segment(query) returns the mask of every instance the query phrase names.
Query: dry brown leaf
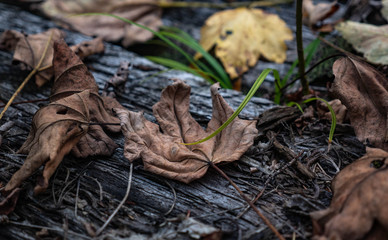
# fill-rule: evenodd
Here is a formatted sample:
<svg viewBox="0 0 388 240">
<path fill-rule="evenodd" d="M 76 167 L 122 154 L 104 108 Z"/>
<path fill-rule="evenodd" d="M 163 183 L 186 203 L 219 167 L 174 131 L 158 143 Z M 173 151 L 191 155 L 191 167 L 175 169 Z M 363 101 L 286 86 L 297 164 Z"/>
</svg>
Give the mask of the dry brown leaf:
<svg viewBox="0 0 388 240">
<path fill-rule="evenodd" d="M 54 28 L 42 33 L 27 35 L 21 33 L 13 30 L 6 30 L 0 37 L 0 49 L 4 49 L 10 51 L 15 51 L 13 58 L 13 63 L 21 63 L 22 69 L 33 69 L 38 63 L 51 33 L 53 32 L 52 40 L 51 41 L 41 67 L 46 69 L 38 72 L 36 75 L 36 85 L 41 86 L 50 80 L 53 76 L 53 70 L 52 66 L 53 56 L 53 44 L 55 41 L 64 38 L 65 33 L 55 28 Z M 81 59 L 90 55 L 103 52 L 104 50 L 104 46 L 101 38 L 97 38 L 92 40 L 80 43 L 71 47 Z"/>
<path fill-rule="evenodd" d="M 330 207 L 327 209 L 311 213 L 315 235 L 314 240 L 333 240 L 362 239 L 366 240 L 379 239 L 386 239 L 388 232 L 388 211 L 384 209 L 388 203 L 388 153 L 380 149 L 375 149 L 367 148 L 367 154 L 342 170 L 335 178 L 332 183 L 332 188 L 334 192 L 333 198 Z"/>
<path fill-rule="evenodd" d="M 69 47 L 76 53 L 76 55 L 82 59 L 86 58 L 88 56 L 98 53 L 103 53 L 105 49 L 102 38 L 96 38 L 89 41 L 85 41 L 75 45 Z"/>
<path fill-rule="evenodd" d="M 388 65 L 388 25 L 376 26 L 369 24 L 350 21 L 346 21 L 337 25 L 336 28 L 349 43 L 358 51 L 364 54 L 364 56 L 368 61 L 372 63 L 379 64 Z"/>
<path fill-rule="evenodd" d="M 254 66 L 260 56 L 280 64 L 286 60 L 286 45 L 284 41 L 293 39 L 292 33 L 284 21 L 274 14 L 269 14 L 259 9 L 236 8 L 238 9 L 221 11 L 216 13 L 207 19 L 205 24 L 201 30 L 201 38 L 200 42 L 205 51 L 209 51 L 215 45 L 215 55 L 220 59 L 231 78 L 236 78 L 248 70 L 248 67 Z M 200 53 L 195 56 L 200 58 Z"/>
<path fill-rule="evenodd" d="M 89 119 L 90 120 L 88 107 L 89 97 L 89 91 L 87 90 L 80 93 L 76 93 L 70 96 L 63 98 L 51 103 L 47 106 L 40 109 L 34 116 L 31 130 L 26 141 L 19 150 L 19 153 L 28 154 L 27 158 L 22 166 L 12 177 L 3 190 L 9 192 L 20 186 L 23 181 L 34 173 L 40 166 L 45 165 L 42 176 L 43 178 L 39 180 L 33 192 L 37 194 L 43 191 L 47 188 L 50 177 L 53 174 L 65 155 L 70 152 L 72 148 L 76 145 L 79 140 L 88 130 Z"/>
<path fill-rule="evenodd" d="M 335 99 L 329 102 L 329 103 L 333 110 L 336 116 L 336 122 L 338 123 L 342 123 L 348 120 L 347 112 L 347 108 L 343 105 L 339 99 Z M 325 103 L 321 101 L 317 101 L 317 110 L 319 117 L 324 119 L 331 120 L 332 118 L 331 113 L 328 107 Z"/>
<path fill-rule="evenodd" d="M 160 125 L 161 132 L 158 125 L 145 119 L 142 113 L 137 113 L 122 109 L 114 109 L 121 120 L 122 131 L 125 137 L 124 156 L 131 161 L 141 157 L 144 163 L 144 168 L 149 171 L 169 178 L 188 183 L 203 176 L 206 172 L 210 161 L 214 163 L 237 161 L 245 151 L 253 144 L 253 139 L 257 136 L 256 121 L 242 120 L 237 118 L 226 128 L 215 137 L 201 144 L 186 146 L 179 143 L 194 142 L 209 135 L 224 123 L 234 112 L 218 92 L 219 84 L 214 84 L 211 88 L 213 111 L 212 118 L 205 131 L 194 119 L 189 112 L 190 91 L 191 87 L 177 79 L 172 85 L 163 90 L 160 101 L 153 106 L 153 113 Z"/>
<path fill-rule="evenodd" d="M 5 195 L 6 195 L 4 199 L 1 201 L 0 202 L 0 215 L 7 215 L 13 212 L 16 206 L 16 205 L 19 195 L 21 188 L 16 188 L 12 190 L 12 192 L 7 193 L 4 191 L 2 191 L 4 196 Z"/>
<path fill-rule="evenodd" d="M 0 45 L 6 45 L 7 49 L 14 50 L 13 63 L 21 63 L 20 65 L 22 69 L 30 70 L 36 67 L 43 53 L 45 47 L 52 32 L 52 40 L 49 45 L 47 52 L 41 66 L 44 67 L 50 66 L 52 63 L 53 51 L 53 42 L 60 39 L 64 37 L 64 33 L 58 29 L 52 28 L 45 32 L 36 34 L 25 35 L 12 30 L 4 32 L 1 39 Z M 35 76 L 37 86 L 41 86 L 45 83 L 50 80 L 53 75 L 53 71 L 51 67 L 42 71 L 39 71 Z"/>
<path fill-rule="evenodd" d="M 90 96 L 88 100 L 88 107 L 91 122 L 103 124 L 106 123 L 120 123 L 119 119 L 113 116 L 111 109 L 122 107 L 115 99 L 108 97 L 101 97 L 98 93 L 98 87 L 93 76 L 77 55 L 68 47 L 64 40 L 54 43 L 54 54 L 53 65 L 55 73 L 55 78 L 51 93 L 50 101 L 56 101 L 72 94 L 86 90 L 90 90 Z M 91 125 L 86 135 L 82 137 L 77 145 L 73 148 L 72 152 L 75 156 L 80 157 L 103 155 L 110 156 L 117 147 L 113 140 L 107 136 L 103 129 L 112 132 L 120 132 L 120 126 L 110 125 L 101 126 L 99 125 Z"/>
<path fill-rule="evenodd" d="M 302 8 L 303 12 L 303 24 L 304 24 L 314 30 L 319 31 L 329 32 L 333 30 L 333 27 L 327 24 L 326 25 L 322 25 L 322 21 L 328 18 L 334 14 L 339 8 L 339 6 L 336 1 L 334 1 L 330 3 L 320 3 L 316 5 L 315 6 L 312 0 L 304 0 Z"/>
<path fill-rule="evenodd" d="M 335 80 L 331 88 L 334 95 L 346 106 L 351 124 L 354 128 L 358 139 L 362 142 L 368 141 L 378 147 L 388 151 L 388 82 L 387 78 L 368 64 L 350 57 L 344 57 L 337 60 L 333 66 L 333 72 L 335 76 Z"/>
<path fill-rule="evenodd" d="M 144 25 L 156 31 L 163 24 L 160 18 L 162 12 L 161 8 L 157 6 L 157 0 L 94 0 L 68 1 L 46 0 L 41 6 L 41 10 L 48 16 L 56 21 L 62 26 L 69 29 L 75 30 L 90 36 L 97 36 L 101 37 L 106 41 L 111 41 L 116 42 L 120 40 L 125 47 L 137 42 L 143 42 L 152 38 L 153 34 L 148 31 L 114 18 L 106 16 L 70 16 L 68 15 L 94 12 L 105 13 L 109 13 L 134 21 L 139 24 Z"/>
</svg>

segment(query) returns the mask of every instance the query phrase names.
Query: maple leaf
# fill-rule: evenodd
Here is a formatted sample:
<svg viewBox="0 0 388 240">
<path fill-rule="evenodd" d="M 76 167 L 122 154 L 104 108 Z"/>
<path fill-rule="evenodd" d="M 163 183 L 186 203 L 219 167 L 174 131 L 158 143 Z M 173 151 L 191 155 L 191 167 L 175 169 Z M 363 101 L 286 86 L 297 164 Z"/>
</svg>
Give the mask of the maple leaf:
<svg viewBox="0 0 388 240">
<path fill-rule="evenodd" d="M 53 77 L 54 71 L 52 66 L 53 56 L 53 48 L 54 42 L 64 37 L 65 33 L 55 28 L 51 29 L 42 33 L 26 35 L 14 30 L 7 30 L 0 35 L 0 48 L 9 51 L 14 51 L 13 63 L 21 63 L 22 70 L 23 69 L 35 68 L 41 57 L 46 44 L 52 32 L 53 32 L 52 39 L 49 44 L 47 52 L 41 66 L 45 69 L 38 72 L 35 77 L 36 79 L 36 83 L 39 87 L 46 83 Z M 72 50 L 82 59 L 90 55 L 102 52 L 104 51 L 104 46 L 101 38 L 97 38 L 89 41 L 85 41 L 71 47 Z"/>
<path fill-rule="evenodd" d="M 284 21 L 274 14 L 269 14 L 259 9 L 236 8 L 238 9 L 221 11 L 216 13 L 207 19 L 201 30 L 201 38 L 200 42 L 205 51 L 209 51 L 215 45 L 215 54 L 220 60 L 231 78 L 236 78 L 248 70 L 248 67 L 254 66 L 260 56 L 280 64 L 286 60 L 286 45 L 284 41 L 293 39 L 292 33 Z M 202 56 L 197 53 L 196 58 Z"/>
<path fill-rule="evenodd" d="M 388 196 L 388 175 L 387 173 L 388 153 L 380 149 L 367 148 L 367 153 L 361 158 L 343 169 L 335 178 L 332 182 L 333 198 L 330 207 L 327 209 L 311 213 L 315 235 L 314 240 L 319 240 L 334 239 L 338 240 L 353 239 L 385 239 L 387 235 L 388 225 L 388 212 L 386 208 Z"/>
<path fill-rule="evenodd" d="M 89 123 L 90 119 L 88 106 L 89 92 L 90 91 L 86 90 L 80 93 L 76 93 L 67 97 L 58 100 L 38 110 L 33 119 L 32 128 L 25 142 L 20 149 L 18 153 L 28 154 L 27 158 L 22 166 L 12 177 L 3 190 L 8 193 L 19 186 L 23 181 L 34 173 L 41 165 L 46 164 L 43 173 L 43 179 L 39 181 L 34 190 L 34 193 L 37 194 L 43 191 L 47 188 L 49 179 L 55 171 L 65 155 L 70 152 L 73 147 L 77 144 L 79 140 L 88 130 Z"/>
<path fill-rule="evenodd" d="M 345 105 L 348 110 L 347 114 L 358 138 L 362 143 L 368 141 L 378 147 L 388 151 L 388 82 L 387 78 L 371 66 L 365 63 L 350 57 L 344 57 L 335 61 L 333 65 L 333 71 L 335 79 L 330 90 Z"/>
<path fill-rule="evenodd" d="M 120 119 L 122 131 L 125 137 L 124 155 L 130 162 L 141 157 L 144 163 L 144 168 L 149 171 L 169 178 L 188 183 L 203 176 L 206 172 L 210 161 L 214 163 L 237 161 L 241 156 L 252 144 L 258 132 L 255 126 L 257 121 L 242 120 L 238 118 L 232 121 L 228 127 L 212 139 L 200 144 L 187 146 L 180 144 L 194 142 L 209 135 L 219 127 L 233 114 L 233 110 L 226 102 L 218 92 L 219 84 L 214 84 L 211 88 L 213 107 L 212 118 L 205 130 L 195 121 L 189 112 L 189 105 L 190 87 L 179 80 L 175 80 L 174 84 L 163 90 L 160 101 L 153 106 L 153 113 L 160 125 L 161 132 L 158 125 L 145 119 L 142 113 L 137 113 L 123 109 L 114 109 Z"/>
<path fill-rule="evenodd" d="M 314 5 L 312 0 L 304 0 L 302 8 L 303 12 L 303 23 L 307 26 L 314 30 L 326 32 L 329 32 L 333 30 L 332 28 L 334 28 L 329 24 L 321 24 L 323 20 L 324 20 L 334 14 L 339 8 L 337 1 L 334 1 L 330 3 L 320 3 L 316 5 Z"/>
<path fill-rule="evenodd" d="M 379 26 L 375 26 L 370 24 L 360 23 L 351 21 L 347 21 L 337 25 L 336 28 L 349 43 L 358 51 L 364 54 L 365 58 L 372 63 L 379 64 L 388 65 L 388 25 Z"/>
<path fill-rule="evenodd" d="M 68 47 L 64 40 L 55 42 L 54 47 L 54 55 L 53 64 L 55 77 L 51 92 L 50 101 L 56 101 L 72 94 L 86 90 L 90 90 L 90 96 L 88 99 L 88 107 L 91 122 L 103 124 L 106 123 L 120 123 L 119 119 L 113 115 L 111 109 L 122 107 L 114 98 L 106 96 L 101 97 L 98 93 L 98 87 L 93 76 L 77 55 Z M 110 156 L 117 147 L 113 140 L 107 136 L 103 129 L 112 132 L 120 132 L 120 126 L 116 125 L 107 125 L 103 126 L 97 125 L 91 125 L 86 135 L 80 139 L 79 143 L 74 147 L 72 153 L 77 157 L 83 157 L 101 155 Z"/>
<path fill-rule="evenodd" d="M 80 32 L 86 35 L 102 37 L 106 41 L 116 42 L 122 39 L 122 44 L 126 47 L 134 43 L 148 41 L 153 35 L 151 32 L 126 23 L 120 20 L 106 16 L 75 16 L 69 17 L 69 15 L 93 12 L 108 13 L 116 15 L 134 21 L 139 24 L 144 25 L 156 31 L 162 24 L 161 18 L 162 9 L 157 4 L 157 0 L 142 1 L 132 0 L 91 0 L 75 1 L 66 1 L 48 0 L 40 5 L 41 11 L 61 25 L 66 28 Z"/>
</svg>

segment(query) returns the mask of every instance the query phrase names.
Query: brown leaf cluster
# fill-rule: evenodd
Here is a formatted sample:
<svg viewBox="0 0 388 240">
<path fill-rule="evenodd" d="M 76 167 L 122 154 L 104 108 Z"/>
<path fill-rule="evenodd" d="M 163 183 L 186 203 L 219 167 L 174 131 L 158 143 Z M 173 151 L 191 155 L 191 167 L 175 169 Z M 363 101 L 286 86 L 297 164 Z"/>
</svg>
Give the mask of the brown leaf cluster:
<svg viewBox="0 0 388 240">
<path fill-rule="evenodd" d="M 55 41 L 62 39 L 66 34 L 62 31 L 53 27 L 47 31 L 42 33 L 26 35 L 14 30 L 6 30 L 0 37 L 0 48 L 9 51 L 14 51 L 13 62 L 15 64 L 19 64 L 22 69 L 29 70 L 36 67 L 42 55 L 47 42 L 48 42 L 50 35 L 53 35 L 41 67 L 44 70 L 38 71 L 35 77 L 37 86 L 41 86 L 47 82 L 53 77 L 54 71 L 52 65 L 54 51 L 53 47 Z M 97 38 L 90 41 L 86 41 L 71 47 L 72 50 L 82 59 L 90 55 L 102 52 L 104 51 L 104 46 L 101 38 Z"/>
<path fill-rule="evenodd" d="M 255 126 L 257 121 L 242 120 L 237 118 L 226 128 L 215 137 L 203 143 L 195 145 L 184 145 L 180 143 L 188 143 L 197 141 L 209 135 L 223 124 L 234 112 L 218 92 L 218 84 L 214 84 L 211 88 L 213 107 L 212 118 L 205 130 L 195 121 L 189 112 L 190 101 L 189 97 L 191 88 L 180 80 L 176 80 L 172 85 L 163 90 L 160 101 L 153 106 L 154 115 L 160 126 L 145 119 L 142 113 L 137 113 L 122 109 L 115 109 L 121 121 L 122 131 L 125 137 L 124 155 L 130 162 L 141 157 L 144 163 L 144 168 L 149 171 L 169 178 L 188 183 L 203 176 L 207 170 L 210 163 L 231 162 L 239 159 L 242 155 L 252 144 L 258 132 Z"/>
<path fill-rule="evenodd" d="M 151 32 L 127 23 L 115 18 L 106 16 L 69 16 L 73 14 L 90 13 L 109 13 L 134 21 L 139 24 L 144 25 L 156 31 L 162 25 L 161 16 L 162 10 L 157 4 L 158 0 L 94 0 L 68 1 L 46 0 L 40 7 L 44 14 L 51 18 L 63 27 L 80 32 L 86 35 L 102 37 L 106 41 L 117 42 L 121 40 L 122 45 L 126 47 L 137 42 L 145 42 L 154 36 Z"/>
<path fill-rule="evenodd" d="M 119 119 L 114 117 L 110 109 L 114 108 L 120 108 L 121 106 L 117 101 L 109 97 L 100 97 L 98 94 L 98 88 L 91 73 L 87 69 L 80 59 L 67 45 L 63 40 L 54 43 L 54 52 L 53 67 L 55 75 L 55 80 L 52 88 L 52 92 L 49 105 L 40 109 L 34 116 L 32 123 L 32 127 L 26 141 L 18 152 L 28 155 L 23 165 L 12 177 L 3 190 L 8 193 L 18 187 L 23 181 L 34 173 L 40 166 L 45 165 L 42 176 L 39 180 L 34 190 L 35 195 L 46 189 L 50 178 L 62 160 L 65 155 L 71 151 L 78 157 L 84 157 L 98 155 L 111 155 L 116 146 L 112 139 L 107 136 L 103 129 L 113 132 L 120 132 L 120 126 L 107 126 L 93 125 L 90 123 L 96 123 L 100 124 L 109 123 L 119 123 Z"/>
<path fill-rule="evenodd" d="M 367 154 L 342 170 L 335 178 L 332 183 L 332 187 L 334 194 L 330 207 L 327 209 L 311 213 L 315 235 L 314 240 L 336 240 L 359 239 L 369 240 L 376 239 L 385 239 L 388 235 L 388 211 L 384 209 L 388 202 L 388 153 L 380 149 L 375 149 L 367 148 Z"/>
<path fill-rule="evenodd" d="M 360 61 L 352 57 L 344 57 L 337 60 L 333 66 L 333 72 L 335 76 L 334 82 L 330 90 L 346 106 L 351 124 L 354 128 L 358 139 L 362 142 L 368 141 L 377 147 L 388 150 L 388 80 L 384 75 L 368 64 Z"/>
</svg>

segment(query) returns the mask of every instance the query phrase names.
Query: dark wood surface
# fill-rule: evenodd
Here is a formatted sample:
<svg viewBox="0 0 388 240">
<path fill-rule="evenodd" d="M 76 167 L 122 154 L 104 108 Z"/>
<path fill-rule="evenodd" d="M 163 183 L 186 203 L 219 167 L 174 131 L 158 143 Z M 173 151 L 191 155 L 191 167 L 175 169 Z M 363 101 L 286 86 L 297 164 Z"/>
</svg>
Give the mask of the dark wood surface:
<svg viewBox="0 0 388 240">
<path fill-rule="evenodd" d="M 260 118 L 260 135 L 254 146 L 237 162 L 220 166 L 251 199 L 260 192 L 267 181 L 267 188 L 256 204 L 282 234 L 289 239 L 295 232 L 299 240 L 311 237 L 311 225 L 308 213 L 328 206 L 331 196 L 329 187 L 332 177 L 345 165 L 362 155 L 364 148 L 355 138 L 346 126 L 339 126 L 331 151 L 326 153 L 330 122 L 316 121 L 307 126 L 302 132 L 291 123 L 300 114 L 296 111 L 287 112 L 287 123 L 278 118 L 284 110 L 272 111 Z M 179 232 L 181 215 L 187 215 L 223 231 L 223 239 L 276 239 L 272 233 L 251 209 L 242 215 L 247 205 L 228 182 L 212 169 L 201 179 L 189 184 L 185 184 L 160 177 L 143 170 L 142 164 L 139 159 L 135 163 L 130 195 L 125 204 L 100 237 L 108 239 L 151 239 L 189 239 L 189 235 Z M 48 190 L 43 194 L 36 197 L 32 196 L 32 190 L 35 183 L 35 175 L 29 178 L 25 183 L 15 211 L 9 217 L 10 223 L 0 223 L 0 239 L 35 239 L 42 226 L 50 228 L 48 240 L 57 236 L 69 239 L 91 238 L 87 231 L 88 226 L 101 227 L 124 196 L 127 186 L 129 163 L 123 156 L 123 137 L 118 134 L 112 136 L 119 147 L 111 157 L 99 157 L 82 159 L 66 156 L 51 181 Z M 120 61 L 129 60 L 133 65 L 125 91 L 118 99 L 123 106 L 133 111 L 143 111 L 149 120 L 154 120 L 151 111 L 151 106 L 159 100 L 161 90 L 171 82 L 171 78 L 183 78 L 192 88 L 191 113 L 196 120 L 205 126 L 211 115 L 211 106 L 209 85 L 199 78 L 184 72 L 170 71 L 116 45 L 105 43 L 106 49 L 104 54 L 88 57 L 85 61 L 101 89 L 119 66 Z M 0 150 L 0 182 L 6 183 L 23 162 L 26 156 L 15 153 L 24 141 L 29 131 L 32 117 L 42 104 L 30 103 L 12 106 L 1 121 L 0 125 L 11 120 L 16 124 L 4 137 Z M 51 21 L 22 10 L 17 7 L 0 3 L 0 32 L 11 29 L 33 34 L 55 26 Z M 11 64 L 12 53 L 0 51 L 0 101 L 8 100 L 27 74 Z M 50 83 L 38 89 L 31 80 L 15 101 L 48 98 L 50 90 Z M 258 118 L 261 113 L 274 106 L 269 100 L 254 98 L 240 116 L 244 118 Z M 297 164 L 287 165 L 290 160 L 273 142 L 277 142 L 299 156 L 296 160 L 313 172 L 315 177 L 309 178 L 298 170 Z M 222 94 L 235 109 L 244 97 L 241 93 L 230 90 L 221 90 Z M 67 31 L 66 43 L 71 44 L 90 38 L 77 33 Z M 75 217 L 75 198 L 78 181 L 80 187 L 77 213 Z M 250 172 L 253 166 L 258 172 Z M 166 214 L 173 205 L 172 211 Z"/>
</svg>

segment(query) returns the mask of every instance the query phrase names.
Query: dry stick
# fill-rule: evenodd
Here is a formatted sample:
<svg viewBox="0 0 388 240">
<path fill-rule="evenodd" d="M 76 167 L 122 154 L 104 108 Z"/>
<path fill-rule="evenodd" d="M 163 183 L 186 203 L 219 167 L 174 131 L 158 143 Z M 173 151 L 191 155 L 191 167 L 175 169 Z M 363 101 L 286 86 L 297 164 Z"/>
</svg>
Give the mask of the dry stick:
<svg viewBox="0 0 388 240">
<path fill-rule="evenodd" d="M 174 198 L 173 201 L 173 202 L 169 210 L 165 213 L 163 214 L 166 216 L 170 214 L 174 208 L 176 204 L 177 197 L 176 192 L 172 185 L 167 181 L 165 179 L 165 182 L 171 189 L 173 193 Z"/>
<path fill-rule="evenodd" d="M 303 0 L 297 0 L 296 7 L 296 38 L 297 42 L 298 64 L 299 74 L 302 86 L 302 90 L 304 95 L 310 94 L 309 93 L 309 84 L 305 77 L 305 68 L 304 51 L 303 47 L 302 28 L 302 6 Z"/>
<path fill-rule="evenodd" d="M 42 99 L 30 100 L 25 101 L 15 102 L 11 104 L 12 106 L 20 104 L 31 103 L 41 102 L 45 101 L 49 101 L 49 100 L 47 97 L 46 99 Z M 7 105 L 5 104 L 1 105 L 0 104 L 0 108 L 2 108 Z"/>
<path fill-rule="evenodd" d="M 22 90 L 27 83 L 32 77 L 38 71 L 40 67 L 43 62 L 44 58 L 46 57 L 47 51 L 50 45 L 51 40 L 53 35 L 53 32 L 51 32 L 51 33 L 45 47 L 41 57 L 38 63 L 30 73 L 25 79 L 19 87 L 12 96 L 1 113 L 0 114 L 0 121 L 4 115 L 4 114 L 12 103 L 21 90 Z"/>
<path fill-rule="evenodd" d="M 209 162 L 210 167 L 211 166 L 218 172 L 226 179 L 228 180 L 237 191 L 240 195 L 250 206 L 259 216 L 264 222 L 271 230 L 280 240 L 286 240 L 271 223 L 260 211 L 253 203 L 240 189 L 225 173 L 212 162 Z"/>
<path fill-rule="evenodd" d="M 128 184 L 126 193 L 123 199 L 115 210 L 104 224 L 103 226 L 96 231 L 96 236 L 98 236 L 106 227 L 111 221 L 125 202 L 128 197 L 130 190 L 132 178 L 133 167 L 133 163 L 131 161 L 130 165 L 130 169 L 128 179 Z"/>
<path fill-rule="evenodd" d="M 52 231 L 60 232 L 64 234 L 65 234 L 65 230 L 58 228 L 49 227 L 45 226 L 30 224 L 22 223 L 14 221 L 8 221 L 9 224 L 17 225 L 18 226 L 34 228 L 41 229 L 45 228 L 46 229 Z M 88 239 L 90 239 L 90 237 L 74 232 L 70 230 L 67 230 L 67 233 L 71 235 L 73 235 L 79 238 Z"/>
</svg>

